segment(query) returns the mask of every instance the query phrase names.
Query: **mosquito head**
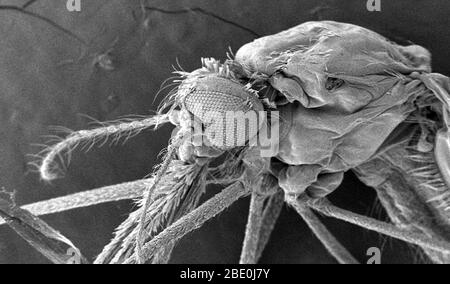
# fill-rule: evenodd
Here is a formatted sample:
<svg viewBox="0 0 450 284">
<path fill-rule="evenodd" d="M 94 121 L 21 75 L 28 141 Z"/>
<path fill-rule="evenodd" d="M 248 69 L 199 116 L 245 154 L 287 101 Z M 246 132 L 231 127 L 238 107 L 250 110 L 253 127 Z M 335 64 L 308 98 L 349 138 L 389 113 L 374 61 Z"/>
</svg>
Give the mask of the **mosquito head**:
<svg viewBox="0 0 450 284">
<path fill-rule="evenodd" d="M 224 150 L 226 150 L 240 146 L 239 141 L 246 142 L 255 136 L 264 123 L 264 119 L 259 118 L 260 113 L 264 111 L 264 106 L 258 96 L 257 91 L 253 90 L 250 85 L 244 83 L 238 79 L 227 63 L 223 64 L 213 59 L 203 59 L 203 68 L 197 70 L 187 75 L 178 88 L 177 99 L 177 103 L 179 107 L 185 109 L 196 119 L 202 123 L 203 131 L 209 142 L 215 147 Z"/>
</svg>

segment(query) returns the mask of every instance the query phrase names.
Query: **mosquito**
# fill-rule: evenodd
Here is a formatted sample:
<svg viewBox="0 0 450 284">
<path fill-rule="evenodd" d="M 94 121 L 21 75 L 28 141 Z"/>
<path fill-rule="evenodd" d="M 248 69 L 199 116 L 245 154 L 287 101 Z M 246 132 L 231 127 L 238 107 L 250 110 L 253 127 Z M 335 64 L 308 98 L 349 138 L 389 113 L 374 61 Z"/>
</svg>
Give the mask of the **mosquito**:
<svg viewBox="0 0 450 284">
<path fill-rule="evenodd" d="M 150 128 L 156 129 L 169 123 L 176 126 L 162 162 L 151 178 L 75 194 L 22 207 L 37 216 L 124 199 L 137 199 L 138 208 L 116 230 L 113 238 L 94 263 L 168 263 L 174 247 L 179 240 L 222 212 L 239 199 L 251 196 L 250 207 L 240 264 L 258 263 L 285 202 L 296 210 L 332 256 L 340 263 L 359 263 L 321 221 L 317 214 L 328 216 L 419 246 L 431 260 L 437 263 L 450 263 L 450 168 L 450 139 L 449 135 L 450 81 L 448 77 L 431 72 L 431 54 L 424 48 L 416 45 L 400 46 L 374 32 L 355 25 L 326 21 L 305 23 L 274 35 L 263 37 L 243 46 L 235 55 L 229 54 L 227 60 L 203 59 L 201 68 L 190 72 L 178 70 L 172 81 L 175 87 L 167 96 L 157 115 L 108 124 L 98 128 L 74 132 L 46 150 L 39 169 L 42 180 L 51 181 L 59 176 L 58 158 L 79 146 L 90 147 L 102 141 L 126 139 Z M 327 198 L 341 183 L 346 171 L 354 171 L 363 182 L 375 189 L 392 222 L 387 223 L 336 207 Z M 239 127 L 234 122 L 230 132 L 219 126 L 226 112 L 256 113 L 262 110 L 279 112 L 278 120 L 266 116 L 257 123 L 257 133 L 268 132 L 277 139 L 274 152 L 269 156 L 262 156 L 260 145 L 249 145 L 253 137 L 246 125 Z M 200 198 L 210 184 L 222 185 L 225 189 L 201 205 Z M 220 143 L 236 139 L 243 139 L 246 144 L 230 147 Z M 209 112 L 214 113 L 212 121 L 204 115 Z"/>
</svg>

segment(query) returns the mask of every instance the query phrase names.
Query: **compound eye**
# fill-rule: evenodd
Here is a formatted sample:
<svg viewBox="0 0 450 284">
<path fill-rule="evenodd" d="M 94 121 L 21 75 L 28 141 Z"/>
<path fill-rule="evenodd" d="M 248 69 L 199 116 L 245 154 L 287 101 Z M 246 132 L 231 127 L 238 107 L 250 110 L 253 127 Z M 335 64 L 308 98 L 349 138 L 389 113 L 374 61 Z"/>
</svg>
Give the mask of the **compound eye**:
<svg viewBox="0 0 450 284">
<path fill-rule="evenodd" d="M 329 77 L 326 82 L 325 86 L 328 91 L 332 91 L 338 89 L 344 85 L 345 83 L 344 79 L 343 81 L 342 79 Z"/>
</svg>

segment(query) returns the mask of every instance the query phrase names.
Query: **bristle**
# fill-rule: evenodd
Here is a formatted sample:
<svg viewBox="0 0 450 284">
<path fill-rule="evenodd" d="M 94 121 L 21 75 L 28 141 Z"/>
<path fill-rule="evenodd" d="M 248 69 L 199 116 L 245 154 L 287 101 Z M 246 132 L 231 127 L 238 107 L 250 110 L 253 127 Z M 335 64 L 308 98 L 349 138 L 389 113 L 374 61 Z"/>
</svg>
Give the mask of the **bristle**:
<svg viewBox="0 0 450 284">
<path fill-rule="evenodd" d="M 409 175 L 414 178 L 420 183 L 419 185 L 421 188 L 435 193 L 434 197 L 430 198 L 427 202 L 437 204 L 437 208 L 447 210 L 450 206 L 450 190 L 447 185 L 444 181 L 437 165 L 434 158 L 434 151 L 427 153 L 414 152 L 411 156 L 407 157 L 419 165 L 416 168 L 408 172 Z"/>
<path fill-rule="evenodd" d="M 95 145 L 103 145 L 108 141 L 112 141 L 112 144 L 117 143 L 122 140 L 126 141 L 132 137 L 136 136 L 144 130 L 153 127 L 157 127 L 168 122 L 168 117 L 164 115 L 158 115 L 140 120 L 130 119 L 123 119 L 112 122 L 101 123 L 101 127 L 90 130 L 83 130 L 71 133 L 71 134 L 54 145 L 46 148 L 38 155 L 43 157 L 39 170 L 42 180 L 49 181 L 56 179 L 60 171 L 56 162 L 57 158 L 63 161 L 62 155 L 66 155 L 70 159 L 71 154 L 74 149 L 81 146 L 83 150 L 88 151 Z M 64 162 L 62 164 L 64 167 Z"/>
</svg>

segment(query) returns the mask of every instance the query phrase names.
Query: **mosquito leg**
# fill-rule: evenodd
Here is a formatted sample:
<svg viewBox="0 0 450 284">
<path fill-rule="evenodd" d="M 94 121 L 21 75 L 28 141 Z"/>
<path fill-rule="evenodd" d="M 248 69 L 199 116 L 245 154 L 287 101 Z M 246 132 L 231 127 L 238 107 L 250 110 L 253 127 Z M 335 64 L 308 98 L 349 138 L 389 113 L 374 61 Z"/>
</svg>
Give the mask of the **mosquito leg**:
<svg viewBox="0 0 450 284">
<path fill-rule="evenodd" d="M 168 264 L 170 260 L 172 253 L 173 250 L 176 244 L 175 242 L 171 242 L 171 243 L 167 245 L 155 254 L 155 256 L 152 262 L 152 264 Z"/>
<path fill-rule="evenodd" d="M 153 179 L 145 179 L 132 182 L 124 183 L 100 188 L 52 199 L 27 205 L 21 207 L 36 216 L 46 215 L 63 212 L 75 209 L 88 207 L 100 204 L 125 200 L 129 200 L 141 197 L 146 188 L 153 184 Z M 3 220 L 0 219 L 0 225 L 4 224 Z"/>
<path fill-rule="evenodd" d="M 308 206 L 306 203 L 296 200 L 288 200 L 288 203 L 292 205 L 299 214 L 304 220 L 312 231 L 325 247 L 332 256 L 341 264 L 360 264 L 347 250 L 332 234 Z"/>
<path fill-rule="evenodd" d="M 401 229 L 391 224 L 379 221 L 369 217 L 364 216 L 333 206 L 328 200 L 324 199 L 319 201 L 308 202 L 308 206 L 326 216 L 338 219 L 360 227 L 380 233 L 421 247 L 442 252 L 450 252 L 450 243 L 437 238 L 430 238 L 422 234 L 416 233 Z"/>
<path fill-rule="evenodd" d="M 252 192 L 247 224 L 245 236 L 243 244 L 242 251 L 240 258 L 240 264 L 257 264 L 256 255 L 260 236 L 260 232 L 263 222 L 263 211 L 264 203 L 267 198 L 266 196 L 263 196 L 257 192 Z"/>
<path fill-rule="evenodd" d="M 255 264 L 257 263 L 268 240 L 272 231 L 280 210 L 275 207 L 276 212 L 269 212 L 271 213 L 275 213 L 275 218 L 273 218 L 272 214 L 267 215 L 269 206 L 272 206 L 273 197 L 279 194 L 279 188 L 278 181 L 272 175 L 262 175 L 260 183 L 248 186 L 253 187 L 249 211 L 247 226 L 240 259 L 240 264 Z M 284 202 L 282 194 L 281 198 L 281 202 Z M 270 220 L 266 220 L 268 216 Z"/>
<path fill-rule="evenodd" d="M 150 241 L 143 246 L 142 257 L 147 260 L 153 256 L 157 252 L 159 248 L 170 242 L 177 241 L 187 234 L 201 227 L 204 223 L 217 215 L 230 206 L 235 202 L 249 193 L 240 182 L 236 182 L 206 202 L 190 213 L 186 215 L 174 223 Z M 126 263 L 132 263 L 136 260 L 136 256 L 132 256 L 127 259 Z"/>
<path fill-rule="evenodd" d="M 280 191 L 268 198 L 268 200 L 263 213 L 262 222 L 261 228 L 259 234 L 260 234 L 259 239 L 257 251 L 255 257 L 256 262 L 258 262 L 270 238 L 272 232 L 278 219 L 283 207 L 284 203 L 285 203 L 284 199 L 284 195 L 282 191 Z"/>
<path fill-rule="evenodd" d="M 30 204 L 22 206 L 21 208 L 28 211 L 36 216 L 40 216 L 54 214 L 76 209 L 88 207 L 101 204 L 125 200 L 130 200 L 138 198 L 142 196 L 146 189 L 150 187 L 153 183 L 153 178 L 143 179 L 131 182 L 113 185 L 60 197 Z M 6 224 L 0 219 L 0 225 Z"/>
<path fill-rule="evenodd" d="M 67 249 L 71 249 L 79 258 L 77 263 L 89 263 L 81 254 L 80 250 L 74 246 L 72 242 L 39 218 L 31 214 L 27 211 L 16 207 L 14 199 L 14 194 L 1 191 L 0 194 L 0 216 L 4 218 L 9 226 L 13 230 L 39 252 L 54 264 L 66 264 L 70 262 L 71 255 L 67 255 Z"/>
</svg>

